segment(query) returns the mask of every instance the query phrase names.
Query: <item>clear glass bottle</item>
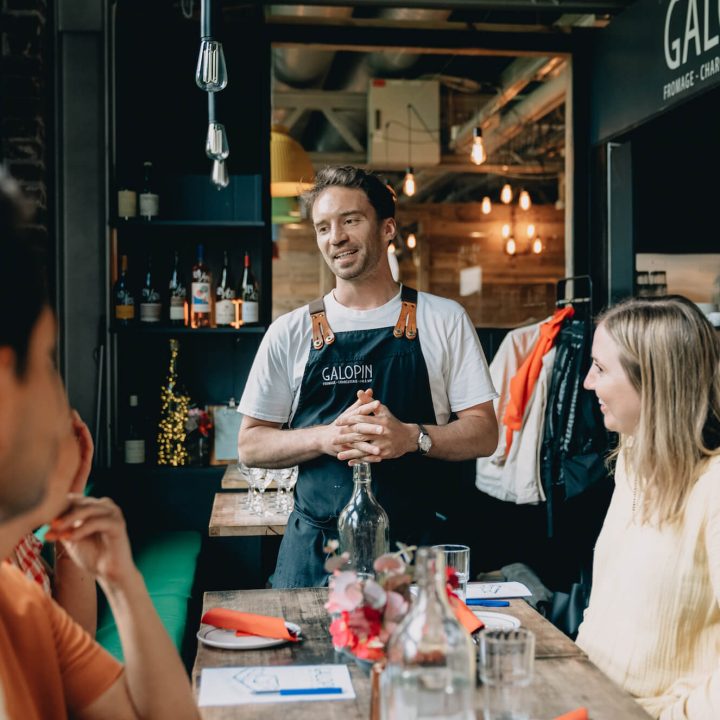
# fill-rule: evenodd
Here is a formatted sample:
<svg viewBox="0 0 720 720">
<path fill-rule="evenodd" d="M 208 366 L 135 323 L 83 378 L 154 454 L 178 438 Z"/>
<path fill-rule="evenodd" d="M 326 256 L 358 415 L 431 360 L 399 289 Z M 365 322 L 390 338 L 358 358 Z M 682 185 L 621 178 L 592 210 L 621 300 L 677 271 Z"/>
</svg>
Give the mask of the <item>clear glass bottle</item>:
<svg viewBox="0 0 720 720">
<path fill-rule="evenodd" d="M 347 552 L 350 557 L 350 567 L 356 571 L 360 578 L 374 577 L 373 563 L 377 557 L 389 551 L 389 520 L 387 514 L 375 498 L 371 485 L 371 471 L 369 463 L 361 463 L 353 467 L 354 488 L 349 502 L 341 512 L 338 519 L 339 546 L 340 552 Z"/>
<path fill-rule="evenodd" d="M 381 720 L 420 720 L 427 718 L 450 720 L 474 720 L 474 694 L 476 682 L 476 665 L 474 645 L 470 636 L 456 618 L 448 602 L 446 588 L 445 562 L 442 552 L 432 548 L 419 548 L 416 554 L 415 577 L 418 587 L 418 593 L 409 611 L 389 640 L 387 647 L 387 664 L 381 679 Z"/>
<path fill-rule="evenodd" d="M 230 326 L 235 322 L 235 305 L 234 301 L 236 296 L 235 289 L 232 280 L 230 269 L 229 255 L 227 250 L 225 250 L 223 264 L 219 281 L 216 287 L 215 302 L 215 315 L 216 323 L 217 327 Z"/>
</svg>

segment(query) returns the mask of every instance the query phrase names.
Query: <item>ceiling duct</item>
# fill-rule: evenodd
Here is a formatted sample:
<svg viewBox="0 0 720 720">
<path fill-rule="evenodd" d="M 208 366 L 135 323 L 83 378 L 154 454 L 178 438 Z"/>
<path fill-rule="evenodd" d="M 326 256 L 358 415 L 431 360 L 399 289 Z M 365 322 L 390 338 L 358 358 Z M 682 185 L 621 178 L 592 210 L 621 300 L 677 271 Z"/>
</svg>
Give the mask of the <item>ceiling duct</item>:
<svg viewBox="0 0 720 720">
<path fill-rule="evenodd" d="M 336 54 L 330 51 L 320 51 L 299 46 L 291 48 L 274 48 L 273 53 L 275 79 L 297 88 L 322 87 Z M 331 89 L 367 94 L 369 81 L 374 77 L 396 76 L 408 71 L 419 60 L 419 54 L 401 49 L 375 52 L 359 56 L 345 77 Z M 326 154 L 348 152 L 348 143 L 326 118 L 318 116 L 309 125 L 303 144 L 307 149 Z M 386 8 L 378 11 L 378 17 L 390 21 L 443 22 L 449 17 L 451 10 L 435 10 Z M 304 17 L 349 17 L 352 13 L 352 8 L 280 5 L 272 8 L 273 15 Z M 337 110 L 336 115 L 348 131 L 365 146 L 367 135 L 367 117 L 365 111 L 351 110 Z"/>
<path fill-rule="evenodd" d="M 330 68 L 335 55 L 332 51 L 310 49 L 301 46 L 297 47 L 289 47 L 273 48 L 273 65 L 275 77 L 280 81 L 294 87 L 321 87 Z M 345 18 L 352 16 L 353 11 L 352 7 L 317 7 L 301 5 L 276 5 L 271 7 L 270 12 L 274 15 L 292 17 Z"/>
</svg>

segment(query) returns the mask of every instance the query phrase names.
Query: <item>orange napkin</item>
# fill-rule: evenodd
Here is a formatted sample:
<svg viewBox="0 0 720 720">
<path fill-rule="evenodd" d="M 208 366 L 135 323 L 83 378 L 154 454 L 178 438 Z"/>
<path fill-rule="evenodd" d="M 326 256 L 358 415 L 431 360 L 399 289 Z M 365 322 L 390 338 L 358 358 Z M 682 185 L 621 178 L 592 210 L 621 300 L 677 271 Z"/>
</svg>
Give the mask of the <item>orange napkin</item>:
<svg viewBox="0 0 720 720">
<path fill-rule="evenodd" d="M 479 619 L 465 603 L 452 593 L 449 598 L 450 603 L 457 619 L 470 634 L 484 627 L 484 623 Z"/>
<path fill-rule="evenodd" d="M 580 707 L 576 709 L 555 718 L 554 720 L 589 720 L 588 711 L 586 707 Z"/>
<path fill-rule="evenodd" d="M 222 608 L 216 608 L 204 613 L 200 622 L 217 627 L 236 631 L 236 635 L 241 636 L 248 635 L 281 639 L 291 641 L 299 641 L 298 637 L 289 631 L 282 618 L 259 615 Z"/>
</svg>

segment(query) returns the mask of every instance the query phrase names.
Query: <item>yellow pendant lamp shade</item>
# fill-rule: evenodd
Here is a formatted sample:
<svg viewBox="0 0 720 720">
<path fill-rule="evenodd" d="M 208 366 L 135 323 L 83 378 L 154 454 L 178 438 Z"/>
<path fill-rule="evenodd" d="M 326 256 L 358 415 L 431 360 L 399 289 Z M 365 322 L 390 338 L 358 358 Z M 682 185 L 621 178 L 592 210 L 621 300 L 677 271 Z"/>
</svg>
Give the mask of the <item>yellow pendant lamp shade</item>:
<svg viewBox="0 0 720 720">
<path fill-rule="evenodd" d="M 299 195 L 312 187 L 314 176 L 314 170 L 309 156 L 300 144 L 290 136 L 287 128 L 279 125 L 274 125 L 271 130 L 270 154 L 271 158 L 271 197 L 293 197 Z"/>
</svg>

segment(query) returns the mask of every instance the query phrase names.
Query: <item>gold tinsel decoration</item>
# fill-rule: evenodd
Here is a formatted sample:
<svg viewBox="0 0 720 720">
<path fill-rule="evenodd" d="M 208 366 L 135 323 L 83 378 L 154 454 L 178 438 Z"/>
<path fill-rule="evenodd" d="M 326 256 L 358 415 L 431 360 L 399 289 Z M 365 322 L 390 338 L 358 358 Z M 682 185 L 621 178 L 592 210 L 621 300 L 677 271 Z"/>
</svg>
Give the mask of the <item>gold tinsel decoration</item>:
<svg viewBox="0 0 720 720">
<path fill-rule="evenodd" d="M 170 339 L 170 359 L 167 379 L 161 390 L 161 407 L 157 438 L 158 456 L 158 465 L 184 466 L 187 462 L 188 455 L 185 445 L 186 433 L 185 428 L 188 412 L 190 398 L 178 391 L 177 372 L 177 359 L 179 351 L 179 344 L 177 339 Z"/>
</svg>

